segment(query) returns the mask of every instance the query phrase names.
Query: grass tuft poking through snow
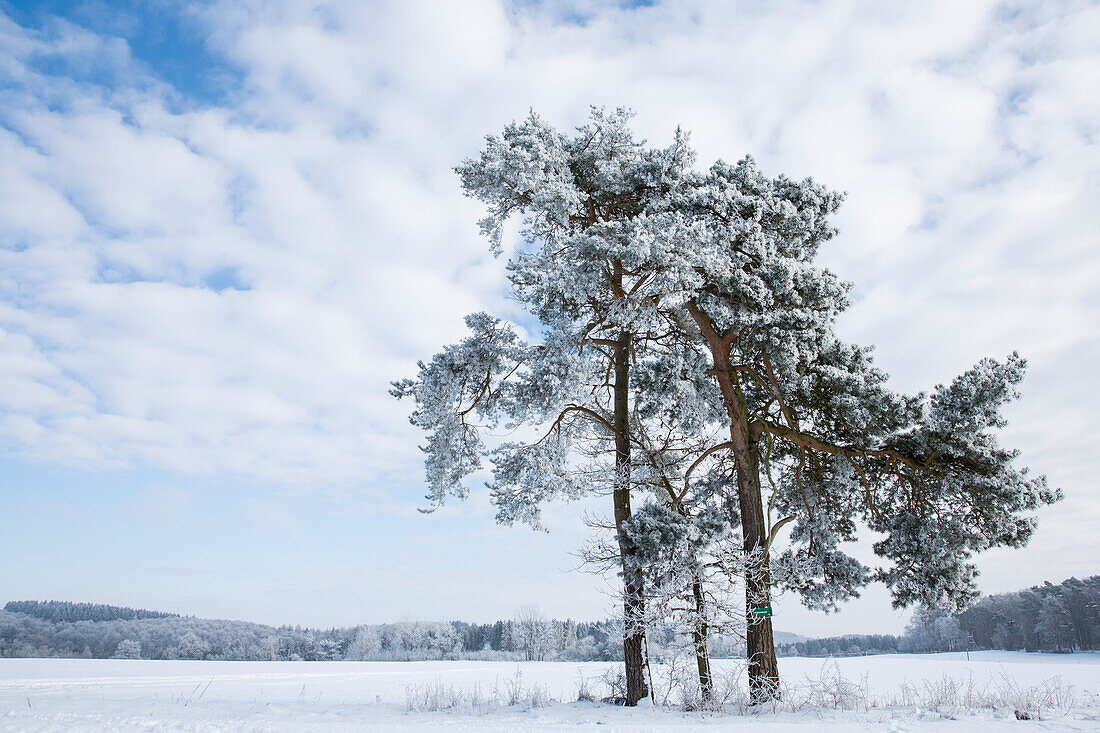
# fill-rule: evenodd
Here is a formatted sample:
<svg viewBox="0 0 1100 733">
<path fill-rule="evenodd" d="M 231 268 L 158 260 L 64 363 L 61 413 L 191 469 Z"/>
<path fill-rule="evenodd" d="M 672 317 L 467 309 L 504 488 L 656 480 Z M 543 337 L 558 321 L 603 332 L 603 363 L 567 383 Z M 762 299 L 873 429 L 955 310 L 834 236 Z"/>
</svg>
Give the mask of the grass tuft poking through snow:
<svg viewBox="0 0 1100 733">
<path fill-rule="evenodd" d="M 438 680 L 429 683 L 407 685 L 405 692 L 405 708 L 407 712 L 447 712 L 487 714 L 506 707 L 528 711 L 532 709 L 546 707 L 553 701 L 545 685 L 536 683 L 528 687 L 524 684 L 522 671 L 517 669 L 513 677 L 507 680 L 502 687 L 497 681 L 483 691 L 479 682 L 468 688 L 464 688 Z"/>
</svg>

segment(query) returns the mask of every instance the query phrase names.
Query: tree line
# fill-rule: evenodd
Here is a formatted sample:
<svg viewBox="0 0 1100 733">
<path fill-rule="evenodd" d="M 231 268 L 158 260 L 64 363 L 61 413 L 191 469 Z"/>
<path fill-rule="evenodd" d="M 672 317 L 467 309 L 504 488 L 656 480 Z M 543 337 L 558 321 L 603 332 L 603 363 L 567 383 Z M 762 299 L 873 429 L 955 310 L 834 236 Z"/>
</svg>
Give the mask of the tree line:
<svg viewBox="0 0 1100 733">
<path fill-rule="evenodd" d="M 337 660 L 404 661 L 455 659 L 546 660 L 596 661 L 622 659 L 622 621 L 581 621 L 545 619 L 540 613 L 521 610 L 516 618 L 487 623 L 413 621 L 315 630 L 298 626 L 272 626 L 241 621 L 206 619 L 98 604 L 77 604 L 65 602 L 11 601 L 0 612 L 0 657 L 123 658 L 264 661 L 330 661 Z"/>
<path fill-rule="evenodd" d="M 820 657 L 838 657 L 898 653 L 902 637 L 885 634 L 876 634 L 874 635 L 848 635 L 804 640 L 786 644 L 777 644 L 777 653 L 781 656 Z"/>
<path fill-rule="evenodd" d="M 899 648 L 903 651 L 921 652 L 972 649 L 991 649 L 1060 652 L 1100 649 L 1100 575 L 1083 579 L 1071 578 L 1057 585 L 1049 582 L 1019 591 L 987 596 L 960 613 L 950 614 L 925 608 L 918 609 L 911 620 Z"/>
<path fill-rule="evenodd" d="M 519 609 L 514 618 L 490 623 L 411 621 L 326 629 L 266 625 L 240 621 L 207 619 L 104 605 L 61 602 L 12 601 L 0 613 L 0 657 L 117 658 L 256 661 L 415 661 L 468 659 L 523 661 L 623 661 L 623 620 L 582 621 L 547 619 L 532 605 Z M 680 642 L 677 627 L 668 623 L 650 629 L 648 644 L 651 653 L 664 656 Z M 733 657 L 745 654 L 741 638 L 717 636 L 711 642 L 715 657 Z"/>
<path fill-rule="evenodd" d="M 78 603 L 63 601 L 13 601 L 5 604 L 4 611 L 20 613 L 53 622 L 100 621 L 143 619 L 173 617 L 180 616 L 178 614 L 102 604 Z"/>
<path fill-rule="evenodd" d="M 1062 653 L 1100 649 L 1100 575 L 1082 579 L 1070 578 L 1058 584 L 1048 582 L 1022 590 L 985 596 L 963 611 L 954 613 L 923 607 L 916 609 L 903 635 L 853 635 L 805 640 L 777 646 L 779 654 L 797 656 L 852 656 L 869 654 L 939 652 L 974 650 L 995 650 Z"/>
<path fill-rule="evenodd" d="M 330 661 L 334 660 L 407 661 L 456 659 L 515 660 L 623 661 L 622 620 L 582 621 L 547 619 L 531 607 L 520 609 L 515 618 L 488 623 L 411 621 L 323 630 L 286 626 L 275 627 L 241 621 L 213 620 L 105 605 L 60 602 L 12 601 L 0 613 L 0 657 L 39 657 Z M 958 614 L 918 607 L 902 635 L 850 635 L 776 643 L 777 655 L 816 657 L 979 650 L 1066 652 L 1100 649 L 1100 575 L 987 596 Z M 675 624 L 662 624 L 648 629 L 649 654 L 659 658 L 676 649 L 682 635 Z M 743 638 L 717 634 L 708 641 L 714 657 L 738 657 L 746 652 Z"/>
</svg>

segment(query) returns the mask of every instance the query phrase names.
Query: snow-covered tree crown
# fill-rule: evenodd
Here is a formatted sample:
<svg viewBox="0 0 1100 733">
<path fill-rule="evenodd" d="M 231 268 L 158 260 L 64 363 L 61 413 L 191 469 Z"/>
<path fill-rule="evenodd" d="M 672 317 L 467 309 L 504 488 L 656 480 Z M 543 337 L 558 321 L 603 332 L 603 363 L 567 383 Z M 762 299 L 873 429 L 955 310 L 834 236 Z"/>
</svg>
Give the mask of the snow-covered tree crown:
<svg viewBox="0 0 1100 733">
<path fill-rule="evenodd" d="M 507 264 L 514 294 L 546 327 L 544 344 L 522 344 L 510 327 L 482 314 L 469 323 L 474 335 L 421 366 L 419 378 L 396 384 L 395 393 L 417 399 L 412 421 L 429 431 L 427 467 L 430 501 L 440 503 L 448 492 L 465 495 L 462 481 L 488 452 L 469 418 L 543 425 L 548 430 L 537 444 L 509 443 L 492 450 L 493 494 L 503 521 L 538 522 L 538 505 L 554 496 L 575 496 L 607 482 L 596 474 L 577 472 L 569 455 L 597 455 L 583 446 L 606 445 L 615 431 L 610 410 L 610 348 L 628 338 L 635 377 L 630 427 L 636 483 L 649 485 L 675 508 L 680 498 L 712 486 L 722 472 L 706 469 L 729 449 L 760 472 L 769 493 L 767 547 L 783 526 L 790 526 L 790 547 L 778 560 L 813 571 L 788 580 L 810 606 L 831 608 L 874 577 L 888 583 L 898 604 L 961 605 L 974 595 L 973 553 L 998 545 L 1022 545 L 1036 526 L 1029 512 L 1061 495 L 1012 465 L 1017 453 L 999 448 L 994 431 L 1004 425 L 1001 409 L 1023 377 L 1024 361 L 1014 354 L 1003 363 L 987 359 L 933 394 L 901 395 L 891 391 L 867 348 L 843 342 L 835 333 L 836 318 L 847 308 L 850 286 L 814 262 L 817 251 L 838 234 L 829 219 L 844 197 L 813 181 L 765 176 L 751 157 L 696 172 L 687 134 L 677 131 L 669 148 L 648 148 L 629 131 L 629 112 L 593 110 L 591 120 L 569 137 L 534 115 L 487 139 L 482 154 L 458 167 L 464 191 L 489 207 L 481 226 L 496 253 L 502 252 L 502 223 L 511 216 L 521 217 L 523 244 Z M 884 535 L 873 549 L 887 563 L 874 573 L 841 550 L 861 523 Z M 722 424 L 732 426 L 728 445 L 714 437 Z"/>
<path fill-rule="evenodd" d="M 593 109 L 591 122 L 566 138 L 533 113 L 524 122 L 510 124 L 499 138 L 490 135 L 480 158 L 467 160 L 457 170 L 466 194 L 487 203 L 490 215 L 480 222 L 495 252 L 500 252 L 503 221 L 516 214 L 523 220 L 522 234 L 526 244 L 509 260 L 508 269 L 515 295 L 544 322 L 585 318 L 589 332 L 613 329 L 628 323 L 638 327 L 640 314 L 670 283 L 656 279 L 670 242 L 656 235 L 662 228 L 652 217 L 669 206 L 665 200 L 679 188 L 695 157 L 685 134 L 677 130 L 673 144 L 663 149 L 646 148 L 629 130 L 630 111 Z"/>
</svg>

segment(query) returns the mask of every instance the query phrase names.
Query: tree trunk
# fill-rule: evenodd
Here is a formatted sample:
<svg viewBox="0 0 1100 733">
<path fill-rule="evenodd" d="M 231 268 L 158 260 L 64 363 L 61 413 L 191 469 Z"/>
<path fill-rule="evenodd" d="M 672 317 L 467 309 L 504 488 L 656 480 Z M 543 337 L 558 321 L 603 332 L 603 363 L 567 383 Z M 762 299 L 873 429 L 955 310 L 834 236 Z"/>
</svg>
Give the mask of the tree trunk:
<svg viewBox="0 0 1100 733">
<path fill-rule="evenodd" d="M 713 697 L 713 682 L 710 664 L 708 646 L 708 628 L 706 620 L 705 600 L 703 596 L 701 578 L 697 576 L 693 581 L 692 588 L 696 609 L 696 622 L 693 632 L 693 641 L 695 649 L 701 697 L 704 702 L 710 702 Z"/>
<path fill-rule="evenodd" d="M 770 609 L 770 569 L 767 548 L 767 527 L 764 514 L 760 484 L 758 448 L 749 426 L 749 414 L 731 362 L 731 348 L 737 336 L 736 329 L 719 334 L 713 322 L 693 300 L 686 306 L 707 342 L 712 358 L 713 370 L 730 422 L 730 441 L 736 465 L 737 489 L 743 536 L 743 547 L 747 560 L 745 575 L 750 698 L 753 703 L 773 699 L 779 695 L 779 677 L 770 616 L 753 616 L 754 609 Z"/>
<path fill-rule="evenodd" d="M 644 603 L 641 573 L 634 563 L 635 548 L 622 530 L 622 524 L 631 517 L 629 472 L 630 468 L 629 398 L 630 334 L 624 331 L 620 335 L 614 351 L 614 419 L 616 452 L 615 461 L 614 515 L 624 579 L 624 656 L 626 675 L 626 705 L 633 706 L 649 694 L 645 677 L 646 661 L 644 649 Z"/>
<path fill-rule="evenodd" d="M 705 598 L 703 592 L 703 582 L 702 571 L 697 569 L 692 581 L 692 593 L 695 606 L 696 621 L 692 630 L 693 642 L 696 658 L 701 699 L 705 702 L 710 702 L 713 698 L 713 679 L 710 666 L 708 642 L 709 631 Z M 684 516 L 688 516 L 682 505 L 677 510 Z"/>
<path fill-rule="evenodd" d="M 771 609 L 770 588 L 771 584 L 770 565 L 767 547 L 767 527 L 764 515 L 759 478 L 759 459 L 756 444 L 749 441 L 744 461 L 739 455 L 737 462 L 737 481 L 745 554 L 747 560 L 745 577 L 746 589 L 747 637 L 747 656 L 749 664 L 750 701 L 755 703 L 777 698 L 779 694 L 779 678 L 777 658 L 775 652 L 771 616 L 754 616 L 754 609 Z"/>
</svg>

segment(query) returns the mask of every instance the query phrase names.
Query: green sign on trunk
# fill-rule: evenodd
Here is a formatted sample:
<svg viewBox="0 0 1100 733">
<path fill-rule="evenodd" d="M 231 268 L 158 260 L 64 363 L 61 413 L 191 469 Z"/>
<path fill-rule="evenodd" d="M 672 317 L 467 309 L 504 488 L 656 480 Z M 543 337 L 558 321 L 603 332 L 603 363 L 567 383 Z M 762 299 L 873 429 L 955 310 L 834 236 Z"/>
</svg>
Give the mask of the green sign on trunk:
<svg viewBox="0 0 1100 733">
<path fill-rule="evenodd" d="M 772 616 L 772 611 L 771 607 L 760 607 L 751 609 L 751 616 L 763 618 Z"/>
</svg>

